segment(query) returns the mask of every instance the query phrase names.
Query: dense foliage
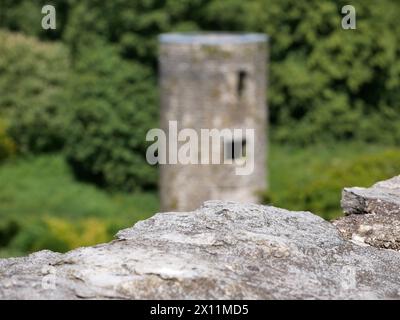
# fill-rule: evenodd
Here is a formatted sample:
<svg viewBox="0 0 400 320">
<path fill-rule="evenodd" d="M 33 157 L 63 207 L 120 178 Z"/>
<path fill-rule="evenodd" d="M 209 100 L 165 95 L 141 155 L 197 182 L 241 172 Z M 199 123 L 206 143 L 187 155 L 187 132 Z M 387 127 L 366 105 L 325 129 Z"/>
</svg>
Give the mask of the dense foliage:
<svg viewBox="0 0 400 320">
<path fill-rule="evenodd" d="M 0 117 L 0 162 L 5 159 L 11 156 L 15 153 L 15 144 L 12 139 L 8 136 L 7 132 L 7 128 L 5 122 Z"/>
<path fill-rule="evenodd" d="M 46 44 L 32 38 L 13 33 L 0 32 L 0 117 L 3 121 L 8 123 L 8 132 L 11 138 L 15 141 L 18 151 L 22 153 L 32 153 L 60 150 L 65 140 L 68 121 L 65 99 L 66 94 L 65 89 L 68 73 L 68 59 L 67 50 L 60 44 Z"/>
<path fill-rule="evenodd" d="M 74 72 L 70 82 L 70 89 L 73 93 L 70 102 L 73 116 L 69 130 L 66 150 L 68 159 L 78 177 L 95 182 L 101 186 L 116 190 L 131 191 L 135 189 L 154 187 L 157 179 L 155 169 L 147 164 L 145 156 L 146 152 L 146 142 L 144 137 L 149 129 L 157 126 L 156 107 L 156 100 L 151 72 L 145 67 L 134 63 L 128 63 L 119 58 L 110 47 L 91 48 L 82 52 L 81 57 L 75 66 Z"/>
<path fill-rule="evenodd" d="M 81 1 L 65 0 L 56 1 L 59 28 L 55 31 L 46 32 L 40 28 L 40 7 L 47 1 L 39 0 L 4 0 L 2 25 L 8 28 L 19 30 L 44 38 L 54 38 L 66 42 L 74 54 L 78 55 L 81 46 L 90 46 L 94 37 L 99 37 L 116 46 L 121 57 L 154 66 L 157 52 L 157 34 L 173 30 L 242 30 L 264 32 L 271 36 L 271 80 L 270 101 L 272 121 L 279 127 L 278 139 L 307 142 L 327 137 L 346 138 L 354 137 L 369 140 L 398 140 L 400 134 L 397 130 L 394 138 L 387 135 L 394 126 L 384 130 L 370 130 L 398 114 L 396 107 L 400 68 L 398 59 L 399 53 L 397 48 L 400 32 L 397 18 L 400 12 L 400 4 L 394 0 L 373 1 L 369 0 L 352 1 L 357 13 L 357 31 L 346 31 L 341 28 L 341 8 L 347 1 L 323 0 L 300 1 L 296 0 L 193 0 L 169 1 L 153 0 L 139 1 L 117 0 L 112 1 L 90 0 Z M 281 128 L 281 123 L 291 128 Z M 300 135 L 292 134 L 294 129 Z"/>
</svg>

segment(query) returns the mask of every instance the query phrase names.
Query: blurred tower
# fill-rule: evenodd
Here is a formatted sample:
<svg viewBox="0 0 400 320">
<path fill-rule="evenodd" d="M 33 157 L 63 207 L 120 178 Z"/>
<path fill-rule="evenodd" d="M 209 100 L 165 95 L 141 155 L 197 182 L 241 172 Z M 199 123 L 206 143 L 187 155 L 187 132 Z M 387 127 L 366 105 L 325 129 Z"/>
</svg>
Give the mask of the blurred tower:
<svg viewBox="0 0 400 320">
<path fill-rule="evenodd" d="M 160 187 L 161 209 L 165 211 L 172 210 L 193 210 L 206 200 L 230 200 L 242 202 L 258 202 L 257 192 L 266 189 L 267 116 L 266 89 L 267 36 L 262 34 L 210 33 L 172 33 L 160 35 L 160 54 L 159 58 L 161 98 L 161 127 L 168 135 L 169 121 L 177 121 L 178 130 L 189 128 L 196 129 L 200 138 L 200 129 L 255 129 L 255 141 L 247 141 L 243 139 L 223 142 L 226 148 L 234 148 L 239 145 L 245 149 L 254 142 L 255 148 L 253 173 L 249 175 L 235 175 L 235 165 L 217 164 L 204 165 L 200 164 L 172 164 L 160 165 Z M 246 149 L 241 155 L 231 152 L 231 158 L 246 155 Z"/>
</svg>

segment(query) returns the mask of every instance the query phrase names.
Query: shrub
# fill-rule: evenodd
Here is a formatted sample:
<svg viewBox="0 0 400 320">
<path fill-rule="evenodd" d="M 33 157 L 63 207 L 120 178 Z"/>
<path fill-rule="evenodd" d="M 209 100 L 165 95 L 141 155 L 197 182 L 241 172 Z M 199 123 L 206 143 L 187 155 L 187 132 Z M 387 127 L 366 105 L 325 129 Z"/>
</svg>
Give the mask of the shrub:
<svg viewBox="0 0 400 320">
<path fill-rule="evenodd" d="M 12 220 L 7 220 L 5 221 L 1 221 L 0 224 L 0 247 L 4 247 L 8 245 L 19 231 L 20 227 L 18 223 L 16 221 Z"/>
<path fill-rule="evenodd" d="M 34 252 L 45 249 L 54 251 L 59 252 L 65 252 L 69 250 L 69 247 L 65 240 L 56 235 L 50 231 L 48 225 L 42 220 L 35 220 L 28 224 L 22 226 L 20 232 L 15 236 L 13 240 L 10 244 L 9 249 L 26 254 L 27 253 Z"/>
<path fill-rule="evenodd" d="M 90 181 L 113 190 L 120 190 L 129 191 L 140 188 L 145 189 L 156 185 L 156 170 L 147 163 L 145 158 L 147 143 L 145 139 L 147 131 L 157 125 L 156 108 L 156 93 L 154 81 L 149 70 L 139 65 L 121 60 L 116 53 L 114 49 L 108 46 L 98 45 L 98 47 L 87 49 L 76 63 L 70 87 L 73 116 L 68 136 L 67 153 L 68 160 L 78 178 Z"/>
<path fill-rule="evenodd" d="M 400 84 L 400 54 L 395 45 L 400 39 L 400 28 L 397 22 L 400 11 L 399 1 L 393 0 L 383 0 L 378 2 L 371 0 L 355 0 L 350 3 L 356 8 L 357 30 L 342 30 L 341 25 L 341 9 L 348 1 L 329 0 L 325 1 L 315 0 L 300 1 L 296 0 L 244 0 L 210 1 L 204 12 L 205 25 L 214 29 L 225 28 L 263 32 L 269 34 L 271 52 L 269 98 L 270 111 L 273 127 L 271 133 L 275 140 L 303 145 L 330 140 L 347 140 L 352 139 L 396 143 L 400 142 L 399 88 Z"/>
<path fill-rule="evenodd" d="M 10 244 L 9 249 L 18 252 L 24 253 L 47 249 L 59 252 L 65 252 L 78 247 L 92 245 L 109 241 L 112 239 L 112 235 L 108 232 L 109 227 L 107 223 L 95 218 L 90 218 L 72 222 L 61 218 L 49 217 L 44 217 L 22 226 L 20 231 L 13 239 Z"/>
<path fill-rule="evenodd" d="M 106 224 L 98 219 L 93 218 L 85 219 L 75 224 L 59 218 L 49 217 L 45 219 L 45 221 L 51 234 L 58 239 L 67 245 L 69 250 L 78 247 L 92 245 L 109 241 L 110 237 L 107 232 L 108 228 Z"/>
<path fill-rule="evenodd" d="M 62 148 L 65 136 L 65 130 L 68 125 L 68 114 L 65 108 L 65 99 L 62 88 L 65 83 L 68 72 L 68 58 L 66 49 L 61 44 L 51 44 L 39 42 L 33 38 L 27 37 L 20 34 L 0 31 L 0 75 L 0 116 L 7 119 L 9 124 L 8 132 L 16 144 L 18 151 L 22 153 L 35 153 L 58 150 Z"/>
</svg>

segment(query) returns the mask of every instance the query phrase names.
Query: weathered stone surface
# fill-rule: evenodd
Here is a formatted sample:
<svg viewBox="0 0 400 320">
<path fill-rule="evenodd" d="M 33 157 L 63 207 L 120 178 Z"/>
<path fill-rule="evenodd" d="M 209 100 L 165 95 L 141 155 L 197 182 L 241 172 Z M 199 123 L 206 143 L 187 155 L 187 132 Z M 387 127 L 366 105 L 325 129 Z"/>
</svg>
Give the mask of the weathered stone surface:
<svg viewBox="0 0 400 320">
<path fill-rule="evenodd" d="M 344 188 L 342 198 L 342 207 L 347 216 L 334 222 L 344 237 L 359 243 L 363 243 L 378 247 L 400 250 L 400 175 L 389 180 L 377 183 L 370 188 Z"/>
<path fill-rule="evenodd" d="M 357 245 L 342 238 L 334 225 L 308 212 L 293 212 L 268 206 L 212 201 L 206 203 L 197 211 L 185 213 L 160 213 L 149 219 L 138 223 L 134 227 L 118 232 L 116 240 L 109 243 L 75 250 L 65 254 L 59 254 L 47 251 L 38 252 L 27 257 L 0 260 L 0 299 L 22 299 L 94 299 L 98 298 L 171 299 L 310 299 L 384 298 L 400 299 L 400 254 L 395 251 Z"/>
</svg>

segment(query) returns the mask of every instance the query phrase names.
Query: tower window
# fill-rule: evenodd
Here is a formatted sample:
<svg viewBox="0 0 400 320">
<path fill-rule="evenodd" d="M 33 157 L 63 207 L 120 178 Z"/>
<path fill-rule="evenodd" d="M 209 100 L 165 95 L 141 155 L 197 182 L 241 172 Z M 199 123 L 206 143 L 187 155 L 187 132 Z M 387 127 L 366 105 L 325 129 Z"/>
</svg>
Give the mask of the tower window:
<svg viewBox="0 0 400 320">
<path fill-rule="evenodd" d="M 226 142 L 225 144 L 225 148 L 224 152 L 225 158 L 231 160 L 240 159 L 244 157 L 246 157 L 246 142 L 245 138 L 240 140 L 231 140 Z"/>
<path fill-rule="evenodd" d="M 240 97 L 242 96 L 245 89 L 245 84 L 247 76 L 247 72 L 243 70 L 240 70 L 238 73 L 237 91 L 238 96 Z"/>
</svg>

